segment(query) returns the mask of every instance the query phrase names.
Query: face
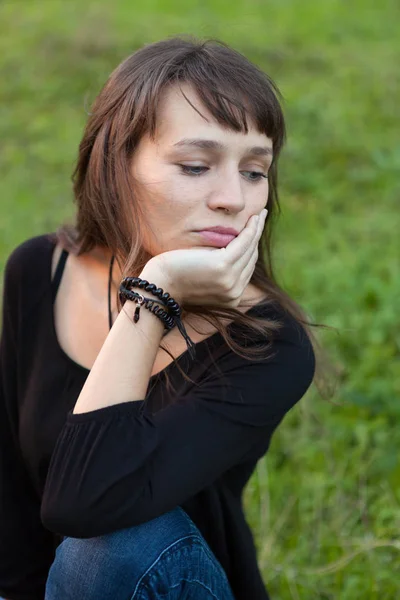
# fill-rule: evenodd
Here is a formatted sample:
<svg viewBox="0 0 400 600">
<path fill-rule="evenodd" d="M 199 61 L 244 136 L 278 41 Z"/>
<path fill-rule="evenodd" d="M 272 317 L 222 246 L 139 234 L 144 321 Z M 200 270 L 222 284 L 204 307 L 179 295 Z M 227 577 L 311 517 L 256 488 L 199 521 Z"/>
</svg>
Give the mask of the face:
<svg viewBox="0 0 400 600">
<path fill-rule="evenodd" d="M 272 140 L 249 125 L 248 134 L 225 129 L 217 123 L 203 105 L 193 89 L 182 84 L 183 92 L 205 117 L 207 121 L 190 106 L 178 87 L 171 87 L 163 96 L 157 115 L 158 126 L 154 142 L 147 134 L 141 139 L 132 161 L 132 173 L 136 180 L 136 192 L 146 220 L 145 248 L 152 256 L 175 249 L 210 246 L 210 242 L 197 232 L 202 229 L 218 226 L 235 228 L 239 233 L 244 227 L 251 215 L 258 214 L 267 203 L 268 193 L 268 173 L 272 160 Z"/>
</svg>

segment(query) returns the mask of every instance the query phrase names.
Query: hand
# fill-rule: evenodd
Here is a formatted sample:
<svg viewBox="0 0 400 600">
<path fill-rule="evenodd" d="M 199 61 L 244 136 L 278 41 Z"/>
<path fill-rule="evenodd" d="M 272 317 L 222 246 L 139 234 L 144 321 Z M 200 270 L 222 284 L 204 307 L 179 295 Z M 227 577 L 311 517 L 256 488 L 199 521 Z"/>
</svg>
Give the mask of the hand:
<svg viewBox="0 0 400 600">
<path fill-rule="evenodd" d="M 244 229 L 224 248 L 194 248 L 174 250 L 162 253 L 152 258 L 146 265 L 140 276 L 158 285 L 180 303 L 203 305 L 215 304 L 222 307 L 237 307 L 253 273 L 258 256 L 258 245 L 264 225 L 267 212 L 261 211 L 257 224 L 255 215 L 250 217 Z"/>
</svg>

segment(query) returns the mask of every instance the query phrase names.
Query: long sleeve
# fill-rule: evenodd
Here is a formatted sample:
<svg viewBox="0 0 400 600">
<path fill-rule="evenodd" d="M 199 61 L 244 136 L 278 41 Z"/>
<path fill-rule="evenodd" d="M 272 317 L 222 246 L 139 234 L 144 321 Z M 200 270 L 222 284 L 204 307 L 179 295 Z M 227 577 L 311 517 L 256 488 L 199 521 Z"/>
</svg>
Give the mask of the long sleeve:
<svg viewBox="0 0 400 600">
<path fill-rule="evenodd" d="M 275 357 L 261 361 L 249 361 L 228 350 L 217 364 L 224 376 L 211 375 L 185 395 L 154 414 L 148 411 L 144 400 L 123 403 L 80 414 L 69 413 L 53 452 L 46 482 L 42 506 L 42 519 L 47 528 L 63 535 L 81 538 L 96 536 L 151 520 L 181 504 L 223 476 L 225 472 L 246 460 L 259 457 L 266 452 L 271 434 L 284 415 L 304 394 L 312 381 L 315 367 L 313 350 L 308 337 L 298 335 L 298 329 L 293 329 L 291 337 L 274 342 Z"/>
<path fill-rule="evenodd" d="M 24 464 L 18 442 L 18 319 L 18 311 L 20 296 L 18 289 L 21 283 L 21 276 L 17 252 L 14 252 L 7 262 L 3 284 L 2 323 L 0 346 L 0 595 L 10 600 L 43 600 L 44 596 L 45 583 L 54 552 L 51 533 L 44 528 L 40 519 L 40 501 L 35 492 Z"/>
</svg>

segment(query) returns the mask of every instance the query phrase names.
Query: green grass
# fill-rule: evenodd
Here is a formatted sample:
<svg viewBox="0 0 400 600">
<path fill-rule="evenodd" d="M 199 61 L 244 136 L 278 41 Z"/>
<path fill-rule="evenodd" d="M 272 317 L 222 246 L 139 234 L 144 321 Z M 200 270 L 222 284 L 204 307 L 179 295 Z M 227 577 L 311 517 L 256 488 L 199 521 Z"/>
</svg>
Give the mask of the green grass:
<svg viewBox="0 0 400 600">
<path fill-rule="evenodd" d="M 335 406 L 322 400 L 313 388 L 286 419 L 274 437 L 268 457 L 260 461 L 245 494 L 245 508 L 255 536 L 263 575 L 274 600 L 374 600 L 399 599 L 400 593 L 400 471 L 398 460 L 400 403 L 399 244 L 398 176 L 400 169 L 399 119 L 400 5 L 396 0 L 377 3 L 361 0 L 350 2 L 305 0 L 162 2 L 133 3 L 127 0 L 89 2 L 42 0 L 39 4 L 17 1 L 0 4 L 1 103 L 0 126 L 2 145 L 1 161 L 0 268 L 13 248 L 24 239 L 53 229 L 73 213 L 70 177 L 90 103 L 113 68 L 139 46 L 171 35 L 186 33 L 223 39 L 248 56 L 275 78 L 284 96 L 290 138 L 281 163 L 281 214 L 276 239 L 275 256 L 280 282 L 308 311 L 314 320 L 336 327 L 338 332 L 324 332 L 321 339 L 343 372 Z"/>
</svg>

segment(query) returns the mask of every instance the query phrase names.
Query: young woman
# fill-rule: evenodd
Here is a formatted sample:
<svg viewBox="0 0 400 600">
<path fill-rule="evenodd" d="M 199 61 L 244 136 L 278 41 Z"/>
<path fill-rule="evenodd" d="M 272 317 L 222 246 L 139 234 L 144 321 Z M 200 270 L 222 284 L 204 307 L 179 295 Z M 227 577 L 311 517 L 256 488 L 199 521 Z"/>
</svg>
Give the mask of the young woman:
<svg viewBox="0 0 400 600">
<path fill-rule="evenodd" d="M 11 600 L 172 599 L 264 599 L 268 597 L 258 566 L 254 541 L 243 512 L 242 493 L 259 459 L 266 453 L 273 432 L 291 407 L 301 399 L 316 376 L 315 341 L 303 310 L 276 284 L 270 259 L 271 222 L 278 208 L 277 163 L 286 133 L 276 85 L 250 61 L 221 42 L 175 38 L 144 46 L 114 70 L 93 105 L 80 147 L 73 185 L 77 208 L 76 224 L 26 240 L 10 254 L 5 268 L 0 366 L 0 475 L 1 479 L 0 532 L 0 594 Z"/>
</svg>

